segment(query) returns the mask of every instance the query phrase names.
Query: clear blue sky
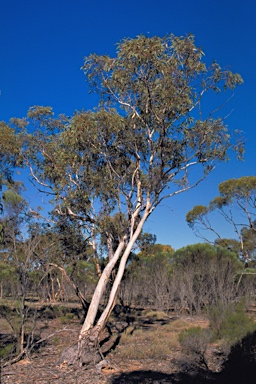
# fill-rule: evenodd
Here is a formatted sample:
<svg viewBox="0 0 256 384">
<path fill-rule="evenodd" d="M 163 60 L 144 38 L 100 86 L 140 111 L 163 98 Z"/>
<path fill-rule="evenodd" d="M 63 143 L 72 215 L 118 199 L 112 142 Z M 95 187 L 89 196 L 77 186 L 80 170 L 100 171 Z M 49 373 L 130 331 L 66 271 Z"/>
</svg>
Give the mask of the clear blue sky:
<svg viewBox="0 0 256 384">
<path fill-rule="evenodd" d="M 94 98 L 88 94 L 84 76 L 80 68 L 83 63 L 83 58 L 91 53 L 115 55 L 115 43 L 126 37 L 134 37 L 140 34 L 163 36 L 170 33 L 184 35 L 191 32 L 195 35 L 197 45 L 203 47 L 208 63 L 215 59 L 223 66 L 229 66 L 235 72 L 239 72 L 244 79 L 244 85 L 237 90 L 229 108 L 234 110 L 227 122 L 232 129 L 243 129 L 247 138 L 245 162 L 239 163 L 233 159 L 230 163 L 220 165 L 207 180 L 195 190 L 169 200 L 153 214 L 146 227 L 157 235 L 158 242 L 172 245 L 175 249 L 199 241 L 185 223 L 185 215 L 195 204 L 205 204 L 218 194 L 218 183 L 229 178 L 255 174 L 256 114 L 256 0 L 193 0 L 160 0 L 156 1 L 144 0 L 132 0 L 125 2 L 114 0 L 96 0 L 92 1 L 80 0 L 46 0 L 42 1 L 22 0 L 9 0 L 1 3 L 0 20 L 0 120 L 8 121 L 12 116 L 23 117 L 31 105 L 49 105 L 53 107 L 56 114 L 63 113 L 70 115 L 77 109 L 89 109 L 94 107 Z M 223 236 L 233 236 L 224 225 L 222 231 Z"/>
</svg>

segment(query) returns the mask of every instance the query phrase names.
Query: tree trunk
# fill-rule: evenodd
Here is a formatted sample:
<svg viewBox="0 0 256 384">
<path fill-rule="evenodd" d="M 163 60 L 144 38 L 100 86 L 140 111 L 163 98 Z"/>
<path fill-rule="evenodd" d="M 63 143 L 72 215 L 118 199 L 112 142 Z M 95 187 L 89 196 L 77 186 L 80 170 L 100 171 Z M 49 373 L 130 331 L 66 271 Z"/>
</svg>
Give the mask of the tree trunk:
<svg viewBox="0 0 256 384">
<path fill-rule="evenodd" d="M 96 328 L 88 330 L 86 336 L 85 336 L 75 344 L 66 348 L 61 354 L 60 358 L 58 362 L 59 364 L 63 363 L 67 363 L 69 365 L 77 364 L 77 362 L 80 367 L 84 365 L 87 369 L 90 366 L 94 366 L 101 361 L 105 359 L 104 358 L 100 351 L 98 340 L 98 333 Z"/>
<path fill-rule="evenodd" d="M 89 305 L 89 304 L 82 293 L 79 289 L 79 287 L 75 285 L 75 284 L 68 275 L 64 268 L 61 267 L 54 263 L 50 263 L 49 265 L 51 268 L 51 266 L 61 271 L 62 273 L 62 274 L 68 282 L 73 288 L 77 296 L 81 302 L 84 312 L 86 313 L 88 309 Z"/>
<path fill-rule="evenodd" d="M 104 269 L 99 280 L 95 290 L 88 310 L 87 315 L 82 328 L 80 334 L 79 340 L 81 340 L 93 326 L 99 308 L 100 302 L 104 292 L 111 273 L 115 265 L 118 260 L 123 249 L 125 244 L 125 236 L 120 242 L 114 255 L 112 259 L 108 263 Z"/>
<path fill-rule="evenodd" d="M 134 245 L 138 237 L 142 230 L 144 224 L 150 213 L 149 206 L 145 211 L 143 216 L 128 243 L 121 258 L 119 266 L 109 297 L 108 302 L 104 310 L 96 324 L 94 325 L 95 320 L 101 299 L 110 275 L 124 248 L 124 237 L 120 242 L 118 247 L 113 257 L 106 266 L 102 273 L 101 277 L 95 290 L 86 318 L 80 333 L 77 349 L 75 349 L 75 353 L 79 361 L 80 365 L 86 365 L 100 361 L 99 359 L 103 358 L 99 349 L 99 339 L 100 335 L 103 330 L 108 319 L 115 304 L 117 293 L 124 273 L 127 260 Z"/>
</svg>

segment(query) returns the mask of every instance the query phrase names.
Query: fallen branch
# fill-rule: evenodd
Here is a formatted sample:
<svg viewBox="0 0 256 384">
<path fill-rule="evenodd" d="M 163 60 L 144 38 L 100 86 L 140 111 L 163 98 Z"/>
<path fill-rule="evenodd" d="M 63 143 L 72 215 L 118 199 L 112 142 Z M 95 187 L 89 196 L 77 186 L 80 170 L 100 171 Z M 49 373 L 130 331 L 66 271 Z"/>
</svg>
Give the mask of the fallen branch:
<svg viewBox="0 0 256 384">
<path fill-rule="evenodd" d="M 23 356 L 23 355 L 27 355 L 28 351 L 29 348 L 30 350 L 30 351 L 37 345 L 49 339 L 59 333 L 65 331 L 72 332 L 76 332 L 75 330 L 71 329 L 63 328 L 65 329 L 58 330 L 44 338 L 42 338 L 39 340 L 35 342 L 29 347 L 24 348 L 24 349 L 18 356 L 2 365 L 5 367 L 9 365 L 11 365 L 19 361 L 20 361 Z"/>
</svg>

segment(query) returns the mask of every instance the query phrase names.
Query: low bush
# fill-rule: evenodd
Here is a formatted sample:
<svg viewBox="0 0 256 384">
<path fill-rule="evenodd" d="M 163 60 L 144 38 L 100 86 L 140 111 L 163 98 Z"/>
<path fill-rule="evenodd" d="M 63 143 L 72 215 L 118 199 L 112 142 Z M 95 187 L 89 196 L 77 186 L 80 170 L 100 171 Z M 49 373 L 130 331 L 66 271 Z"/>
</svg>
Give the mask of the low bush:
<svg viewBox="0 0 256 384">
<path fill-rule="evenodd" d="M 207 359 L 206 358 L 206 354 L 207 348 L 211 338 L 211 333 L 209 329 L 203 329 L 199 327 L 190 327 L 192 328 L 182 330 L 179 334 L 179 340 L 181 347 L 187 354 L 191 355 L 195 358 L 195 362 L 200 365 L 208 369 Z"/>
<path fill-rule="evenodd" d="M 7 344 L 0 349 L 0 359 L 10 358 L 8 357 L 13 353 L 14 353 L 16 348 L 15 343 L 9 343 L 11 344 Z"/>
<path fill-rule="evenodd" d="M 177 319 L 172 321 L 168 324 L 164 325 L 165 329 L 168 331 L 180 332 L 185 329 L 189 329 L 187 328 L 191 327 L 191 322 L 188 321 L 183 319 Z"/>
<path fill-rule="evenodd" d="M 148 311 L 148 312 L 146 311 L 144 315 L 146 315 L 144 316 L 153 320 L 161 320 L 167 318 L 168 316 L 165 312 L 161 311 Z"/>
<path fill-rule="evenodd" d="M 247 315 L 243 306 L 241 303 L 234 305 L 227 305 L 219 304 L 209 309 L 209 326 L 213 333 L 213 338 L 216 340 L 223 340 L 227 342 L 230 346 L 235 344 L 248 334 L 256 330 L 256 324 L 253 319 Z"/>
<path fill-rule="evenodd" d="M 73 320 L 74 316 L 72 313 L 66 313 L 66 314 L 60 317 L 60 319 L 61 323 L 66 324 L 68 324 Z"/>
</svg>

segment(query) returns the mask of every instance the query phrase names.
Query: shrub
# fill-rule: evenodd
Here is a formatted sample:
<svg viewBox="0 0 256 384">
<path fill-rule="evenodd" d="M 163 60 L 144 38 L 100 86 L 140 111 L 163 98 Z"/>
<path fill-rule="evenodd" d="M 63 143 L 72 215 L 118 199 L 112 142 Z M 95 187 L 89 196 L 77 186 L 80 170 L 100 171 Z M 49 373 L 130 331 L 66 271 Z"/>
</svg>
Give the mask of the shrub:
<svg viewBox="0 0 256 384">
<path fill-rule="evenodd" d="M 209 309 L 209 325 L 213 332 L 213 335 L 216 340 L 225 340 L 230 346 L 235 344 L 248 334 L 256 330 L 256 325 L 253 319 L 246 314 L 242 304 L 240 303 L 234 305 L 227 305 L 219 304 Z"/>
<path fill-rule="evenodd" d="M 15 343 L 11 343 L 9 344 L 8 344 L 4 346 L 0 349 L 0 359 L 3 359 L 9 357 L 15 350 Z"/>
<path fill-rule="evenodd" d="M 165 312 L 161 311 L 148 311 L 150 312 L 145 312 L 145 316 L 153 320 L 161 320 L 167 318 L 168 316 Z"/>
<path fill-rule="evenodd" d="M 70 313 L 66 313 L 66 314 L 60 317 L 60 319 L 61 323 L 65 324 L 69 324 L 73 319 L 74 316 L 72 316 L 74 315 Z"/>
<path fill-rule="evenodd" d="M 186 353 L 195 357 L 195 361 L 201 366 L 204 366 L 207 370 L 208 367 L 205 354 L 206 354 L 207 349 L 211 336 L 211 332 L 207 329 L 203 329 L 199 327 L 192 327 L 184 330 L 179 333 L 179 341 L 182 348 Z"/>
<path fill-rule="evenodd" d="M 189 329 L 187 328 L 191 327 L 191 322 L 188 321 L 183 319 L 177 319 L 172 321 L 168 324 L 164 325 L 164 326 L 167 331 L 180 332 L 185 329 Z"/>
</svg>

